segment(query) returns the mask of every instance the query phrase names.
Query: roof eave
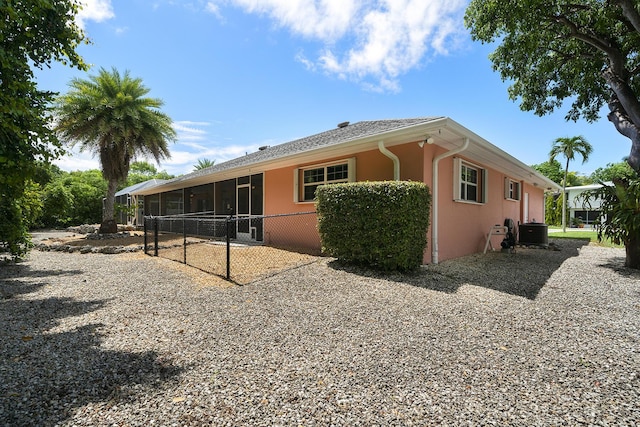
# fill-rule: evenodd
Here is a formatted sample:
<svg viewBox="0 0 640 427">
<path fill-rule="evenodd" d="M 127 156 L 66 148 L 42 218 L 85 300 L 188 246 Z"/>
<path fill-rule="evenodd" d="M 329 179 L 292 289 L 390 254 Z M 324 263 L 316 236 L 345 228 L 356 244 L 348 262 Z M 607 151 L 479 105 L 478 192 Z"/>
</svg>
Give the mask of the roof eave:
<svg viewBox="0 0 640 427">
<path fill-rule="evenodd" d="M 266 160 L 221 171 L 196 176 L 192 178 L 166 182 L 162 184 L 142 189 L 132 194 L 145 195 L 170 191 L 251 174 L 259 173 L 269 170 L 307 164 L 341 156 L 351 155 L 366 150 L 375 149 L 379 141 L 384 141 L 386 146 L 390 146 L 424 140 L 428 135 L 435 136 L 435 144 L 450 149 L 456 144 L 450 138 L 448 141 L 438 138 L 442 131 L 449 131 L 461 140 L 468 137 L 472 145 L 487 153 L 491 167 L 512 177 L 517 178 L 536 187 L 552 190 L 562 190 L 560 186 L 535 170 L 448 117 L 439 117 L 432 120 L 360 138 L 357 138 L 332 145 L 318 147 L 273 159 Z M 465 156 L 464 152 L 459 154 Z"/>
<path fill-rule="evenodd" d="M 133 194 L 144 195 L 175 190 L 241 176 L 253 174 L 275 169 L 306 164 L 324 160 L 328 158 L 354 154 L 364 150 L 368 150 L 376 148 L 378 141 L 383 140 L 390 146 L 410 142 L 413 137 L 417 141 L 423 139 L 426 133 L 433 129 L 444 126 L 448 117 L 441 117 L 430 121 L 387 131 L 361 138 L 357 138 L 333 145 L 318 147 L 284 156 L 276 159 L 265 160 L 242 166 L 178 181 L 170 181 L 160 185 L 144 189 Z"/>
<path fill-rule="evenodd" d="M 528 184 L 548 190 L 561 190 L 562 187 L 537 171 L 488 141 L 482 137 L 449 118 L 447 125 L 453 132 L 458 133 L 461 137 L 470 139 L 470 143 L 491 154 L 494 158 L 490 166 L 514 178 L 518 178 Z M 504 167 L 507 165 L 512 165 L 516 167 Z M 464 157 L 465 152 L 459 154 Z"/>
</svg>

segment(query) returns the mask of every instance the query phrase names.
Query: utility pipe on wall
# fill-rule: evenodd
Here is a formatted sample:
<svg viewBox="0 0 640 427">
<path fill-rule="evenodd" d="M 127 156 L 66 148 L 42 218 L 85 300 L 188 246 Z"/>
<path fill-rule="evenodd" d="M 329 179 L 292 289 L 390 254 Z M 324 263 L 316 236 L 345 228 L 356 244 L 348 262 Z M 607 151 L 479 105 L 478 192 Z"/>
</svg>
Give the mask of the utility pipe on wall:
<svg viewBox="0 0 640 427">
<path fill-rule="evenodd" d="M 465 138 L 465 142 L 462 146 L 438 155 L 433 159 L 432 176 L 432 196 L 433 204 L 432 209 L 433 213 L 431 229 L 432 227 L 432 264 L 438 264 L 438 195 L 439 191 L 438 180 L 438 165 L 440 160 L 451 156 L 461 152 L 467 149 L 470 142 L 469 138 Z"/>
<path fill-rule="evenodd" d="M 400 178 L 400 161 L 398 157 L 384 146 L 384 141 L 380 140 L 378 143 L 378 147 L 380 152 L 392 160 L 394 165 L 394 180 L 399 182 Z"/>
</svg>

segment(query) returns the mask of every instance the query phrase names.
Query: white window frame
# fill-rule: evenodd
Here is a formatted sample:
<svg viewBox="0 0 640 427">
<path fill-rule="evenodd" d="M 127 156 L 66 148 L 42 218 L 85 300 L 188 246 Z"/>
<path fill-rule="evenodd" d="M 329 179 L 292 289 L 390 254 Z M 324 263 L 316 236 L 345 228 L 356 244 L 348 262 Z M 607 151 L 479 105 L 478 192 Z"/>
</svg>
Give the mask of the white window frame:
<svg viewBox="0 0 640 427">
<path fill-rule="evenodd" d="M 487 204 L 488 176 L 488 171 L 480 166 L 464 160 L 461 158 L 454 158 L 453 177 L 453 198 L 456 202 L 476 204 Z M 479 182 L 475 183 L 477 186 L 476 194 L 477 200 L 469 200 L 462 197 L 461 190 L 461 186 L 464 182 L 461 175 L 465 167 L 476 170 L 478 179 Z"/>
<path fill-rule="evenodd" d="M 356 178 L 356 160 L 355 157 L 352 158 L 340 160 L 324 163 L 311 165 L 294 169 L 294 180 L 293 193 L 294 203 L 314 203 L 315 200 L 304 200 L 304 189 L 305 185 L 303 177 L 305 171 L 315 169 L 324 168 L 324 181 L 320 182 L 316 182 L 308 185 L 322 185 L 336 183 L 355 182 Z M 338 165 L 347 165 L 347 179 L 333 180 L 330 181 L 326 179 L 327 175 L 327 167 L 336 166 Z"/>
<path fill-rule="evenodd" d="M 520 201 L 522 192 L 522 186 L 521 182 L 512 179 L 508 177 L 505 177 L 504 194 L 504 198 L 507 200 L 516 201 Z M 515 186 L 515 192 L 513 191 Z"/>
</svg>

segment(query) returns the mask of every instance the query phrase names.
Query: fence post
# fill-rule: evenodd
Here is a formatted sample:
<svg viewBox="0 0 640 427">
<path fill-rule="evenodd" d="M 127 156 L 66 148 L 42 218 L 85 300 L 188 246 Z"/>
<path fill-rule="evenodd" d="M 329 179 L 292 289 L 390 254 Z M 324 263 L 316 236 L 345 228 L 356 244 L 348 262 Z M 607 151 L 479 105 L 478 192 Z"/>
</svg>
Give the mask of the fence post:
<svg viewBox="0 0 640 427">
<path fill-rule="evenodd" d="M 231 220 L 231 216 L 228 216 L 226 220 L 226 279 L 230 281 L 230 246 L 231 226 L 232 222 Z"/>
<path fill-rule="evenodd" d="M 185 222 L 186 220 L 184 216 L 183 217 L 183 225 L 182 223 L 183 229 L 183 257 L 184 263 L 186 266 L 187 262 L 187 235 Z"/>
<path fill-rule="evenodd" d="M 143 221 L 144 243 L 144 254 L 147 255 L 148 255 L 147 234 L 148 230 L 147 223 L 147 217 L 143 217 Z"/>
<path fill-rule="evenodd" d="M 158 219 L 156 218 L 154 218 L 154 256 L 157 257 L 158 255 Z"/>
</svg>

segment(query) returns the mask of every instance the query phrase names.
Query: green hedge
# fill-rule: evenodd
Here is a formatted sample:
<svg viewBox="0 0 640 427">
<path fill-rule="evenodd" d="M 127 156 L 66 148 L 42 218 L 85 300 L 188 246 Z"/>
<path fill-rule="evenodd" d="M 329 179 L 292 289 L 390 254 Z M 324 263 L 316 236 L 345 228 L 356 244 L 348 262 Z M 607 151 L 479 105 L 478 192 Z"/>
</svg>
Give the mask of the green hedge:
<svg viewBox="0 0 640 427">
<path fill-rule="evenodd" d="M 318 216 L 318 227 L 324 252 L 343 261 L 365 265 L 384 270 L 414 270 L 422 264 L 423 254 L 427 244 L 426 235 L 430 217 L 431 197 L 429 189 L 424 183 L 400 181 L 337 184 L 321 186 L 316 190 L 316 209 Z"/>
</svg>

